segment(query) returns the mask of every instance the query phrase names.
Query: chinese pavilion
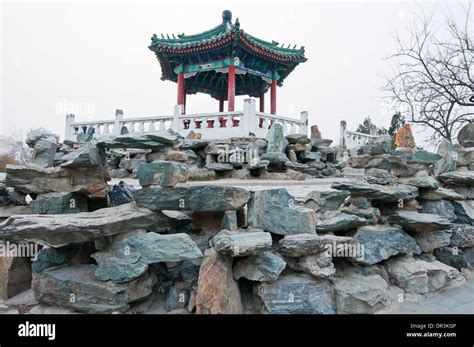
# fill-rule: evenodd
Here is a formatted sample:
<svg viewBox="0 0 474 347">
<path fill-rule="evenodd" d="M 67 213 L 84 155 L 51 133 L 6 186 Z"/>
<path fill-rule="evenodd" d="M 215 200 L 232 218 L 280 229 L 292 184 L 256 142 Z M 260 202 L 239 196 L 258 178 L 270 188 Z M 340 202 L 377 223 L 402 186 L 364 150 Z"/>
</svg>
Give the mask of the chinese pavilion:
<svg viewBox="0 0 474 347">
<path fill-rule="evenodd" d="M 208 94 L 219 101 L 219 112 L 224 112 L 224 101 L 228 102 L 228 111 L 234 111 L 234 100 L 236 95 L 247 95 L 260 98 L 260 112 L 264 112 L 265 101 L 263 96 L 270 89 L 271 101 L 270 114 L 276 114 L 276 86 L 282 86 L 284 80 L 299 63 L 305 62 L 304 47 L 299 48 L 280 45 L 277 41 L 268 42 L 250 35 L 240 28 L 239 19 L 232 23 L 232 13 L 227 10 L 222 13 L 222 23 L 207 31 L 193 35 L 180 34 L 176 36 L 153 35 L 149 49 L 154 52 L 160 63 L 162 71 L 161 79 L 177 82 L 178 86 L 177 99 L 177 104 L 182 105 L 181 112 L 185 114 L 186 95 L 199 92 Z"/>
</svg>

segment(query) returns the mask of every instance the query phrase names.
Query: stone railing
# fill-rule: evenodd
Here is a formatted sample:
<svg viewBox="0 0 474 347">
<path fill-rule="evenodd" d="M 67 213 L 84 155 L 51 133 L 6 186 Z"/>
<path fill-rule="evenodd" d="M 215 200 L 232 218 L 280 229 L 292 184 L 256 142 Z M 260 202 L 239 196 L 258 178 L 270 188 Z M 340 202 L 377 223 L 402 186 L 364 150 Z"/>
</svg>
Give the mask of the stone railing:
<svg viewBox="0 0 474 347">
<path fill-rule="evenodd" d="M 252 133 L 258 137 L 266 137 L 269 127 L 276 122 L 283 125 L 285 134 L 294 133 L 307 134 L 308 112 L 302 112 L 299 119 L 260 112 L 256 112 L 255 99 L 245 99 L 243 111 L 190 114 L 182 114 L 182 109 L 180 105 L 175 106 L 174 114 L 170 116 L 140 117 L 124 119 L 122 110 L 116 110 L 115 120 L 75 122 L 74 115 L 66 115 L 65 139 L 74 140 L 78 134 L 94 132 L 94 137 L 98 138 L 107 135 L 118 135 L 124 132 L 133 133 L 142 133 L 172 129 L 185 137 L 191 131 L 202 133 L 202 138 L 214 138 L 245 137 Z"/>
<path fill-rule="evenodd" d="M 340 129 L 340 149 L 351 149 L 355 147 L 365 145 L 379 138 L 379 135 L 362 133 L 361 132 L 351 131 L 346 129 L 346 122 L 341 120 Z"/>
</svg>

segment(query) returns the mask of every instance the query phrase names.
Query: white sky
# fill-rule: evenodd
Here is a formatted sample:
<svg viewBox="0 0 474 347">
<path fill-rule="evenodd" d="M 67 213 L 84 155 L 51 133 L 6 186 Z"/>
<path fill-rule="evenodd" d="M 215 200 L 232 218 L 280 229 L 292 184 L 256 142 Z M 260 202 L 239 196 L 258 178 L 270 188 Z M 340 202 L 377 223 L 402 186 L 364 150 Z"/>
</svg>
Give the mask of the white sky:
<svg viewBox="0 0 474 347">
<path fill-rule="evenodd" d="M 1 3 L 1 56 L 0 133 L 9 134 L 42 126 L 64 136 L 65 112 L 74 111 L 77 121 L 92 119 L 112 119 L 117 108 L 124 109 L 124 118 L 131 117 L 172 114 L 176 98 L 176 83 L 161 81 L 160 65 L 148 47 L 152 33 L 180 33 L 193 34 L 212 28 L 221 22 L 221 14 L 224 9 L 232 10 L 234 22 L 238 16 L 242 29 L 260 38 L 305 46 L 308 61 L 300 65 L 285 81 L 283 87 L 278 89 L 277 108 L 279 114 L 297 117 L 302 110 L 308 110 L 310 125 L 318 124 L 324 138 L 339 139 L 339 122 L 346 119 L 349 129 L 354 129 L 367 115 L 371 116 L 377 125 L 388 127 L 392 113 L 387 104 L 381 101 L 379 88 L 384 84 L 380 75 L 388 73 L 388 65 L 383 59 L 395 50 L 393 35 L 398 30 L 404 38 L 404 30 L 415 13 L 419 13 L 421 9 L 428 12 L 440 4 L 442 8 L 457 3 L 437 2 L 318 2 L 308 3 L 284 2 L 276 3 L 267 1 L 257 4 L 248 2 L 188 3 L 175 1 L 167 3 L 136 3 L 132 2 L 112 3 Z M 205 94 L 187 96 L 187 113 L 218 111 L 218 102 Z M 243 109 L 243 96 L 236 99 L 236 109 Z M 419 134 L 416 139 L 421 142 L 424 136 Z M 268 110 L 270 97 L 266 97 Z"/>
</svg>

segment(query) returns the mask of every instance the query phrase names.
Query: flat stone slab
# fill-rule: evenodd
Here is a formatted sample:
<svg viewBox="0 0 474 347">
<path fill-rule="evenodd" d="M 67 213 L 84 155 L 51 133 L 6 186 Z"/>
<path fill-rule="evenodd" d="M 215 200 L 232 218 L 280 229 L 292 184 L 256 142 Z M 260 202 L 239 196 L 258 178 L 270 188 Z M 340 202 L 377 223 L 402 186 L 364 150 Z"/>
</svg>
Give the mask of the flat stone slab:
<svg viewBox="0 0 474 347">
<path fill-rule="evenodd" d="M 197 211 L 219 211 L 234 210 L 242 208 L 250 199 L 250 192 L 241 188 L 217 186 L 218 185 L 203 185 L 199 186 L 194 186 L 187 188 L 183 187 L 169 188 L 146 188 L 139 190 L 134 193 L 134 198 L 138 206 L 149 208 L 151 210 L 174 210 Z"/>
<path fill-rule="evenodd" d="M 336 248 L 340 246 L 355 245 L 356 241 L 350 237 L 346 237 L 330 235 L 304 234 L 299 234 L 295 235 L 288 235 L 279 241 L 279 251 L 282 255 L 292 257 L 299 257 L 322 252 L 327 250 L 330 248 Z"/>
<path fill-rule="evenodd" d="M 150 149 L 157 149 L 165 147 L 170 146 L 174 147 L 180 144 L 180 139 L 175 135 L 173 135 L 167 132 L 152 132 L 144 134 L 127 134 L 116 136 L 112 136 L 102 137 L 97 143 L 98 146 L 105 146 L 109 148 L 127 148 Z"/>
<path fill-rule="evenodd" d="M 64 307 L 72 309 L 76 311 L 87 313 L 101 313 L 124 312 L 130 307 L 129 303 L 146 297 L 152 292 L 152 287 L 155 283 L 154 277 L 146 275 L 136 280 L 123 283 L 103 282 L 95 278 L 95 273 L 96 265 L 73 265 L 44 271 L 35 275 L 33 279 L 32 285 L 36 299 L 41 303 L 47 305 Z"/>
<path fill-rule="evenodd" d="M 465 171 L 461 172 L 452 172 L 444 173 L 438 176 L 438 179 L 442 181 L 444 183 L 450 185 L 458 185 L 470 187 L 474 187 L 474 171 Z"/>
<path fill-rule="evenodd" d="M 215 250 L 220 253 L 229 255 L 233 257 L 255 255 L 270 249 L 272 245 L 272 241 L 271 234 L 263 231 L 243 231 L 233 232 L 224 230 L 219 233 L 213 238 L 213 242 Z"/>
<path fill-rule="evenodd" d="M 399 210 L 392 215 L 388 216 L 388 220 L 393 224 L 397 224 L 401 226 L 404 230 L 408 231 L 419 232 L 426 232 L 449 229 L 451 226 L 451 222 L 448 220 L 437 215 L 425 213 L 420 213 L 413 211 L 403 210 Z"/>
<path fill-rule="evenodd" d="M 383 201 L 386 202 L 398 202 L 400 199 L 405 200 L 416 198 L 418 195 L 418 189 L 412 186 L 402 185 L 385 186 L 376 184 L 370 184 L 362 182 L 352 181 L 351 182 L 335 183 L 330 187 L 340 190 L 349 190 L 353 196 L 364 196 L 370 199 Z"/>
<path fill-rule="evenodd" d="M 67 244 L 84 242 L 107 236 L 124 233 L 142 228 L 152 227 L 157 223 L 167 223 L 169 218 L 162 214 L 151 211 L 147 209 L 136 206 L 134 202 L 114 207 L 100 209 L 93 212 L 86 212 L 70 214 L 56 215 L 18 215 L 10 217 L 0 225 L 0 238 L 3 238 L 14 241 L 25 241 L 32 242 L 53 247 L 60 247 Z"/>
</svg>

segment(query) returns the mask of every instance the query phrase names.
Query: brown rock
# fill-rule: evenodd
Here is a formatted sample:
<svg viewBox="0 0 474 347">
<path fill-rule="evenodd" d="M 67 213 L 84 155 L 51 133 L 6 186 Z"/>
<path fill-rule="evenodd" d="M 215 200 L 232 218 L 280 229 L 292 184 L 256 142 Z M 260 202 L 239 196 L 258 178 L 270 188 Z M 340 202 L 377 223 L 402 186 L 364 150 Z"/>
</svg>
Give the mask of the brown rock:
<svg viewBox="0 0 474 347">
<path fill-rule="evenodd" d="M 233 276 L 232 262 L 231 258 L 219 254 L 212 248 L 207 250 L 200 269 L 198 283 L 196 298 L 196 314 L 242 314 L 243 312 L 241 297 L 238 285 Z"/>
<path fill-rule="evenodd" d="M 412 149 L 416 148 L 415 140 L 412 131 L 411 127 L 409 123 L 405 123 L 397 132 L 395 138 L 395 143 L 399 150 L 400 149 Z"/>
<path fill-rule="evenodd" d="M 313 125 L 312 127 L 311 125 L 311 139 L 322 139 L 321 133 L 317 125 Z"/>
<path fill-rule="evenodd" d="M 194 139 L 192 140 L 200 139 L 202 138 L 202 134 L 197 132 L 191 131 L 190 131 L 186 137 L 186 139 Z"/>
<path fill-rule="evenodd" d="M 32 275 L 30 262 L 26 258 L 3 256 L 0 259 L 0 299 L 6 300 L 30 288 L 31 284 Z"/>
</svg>

